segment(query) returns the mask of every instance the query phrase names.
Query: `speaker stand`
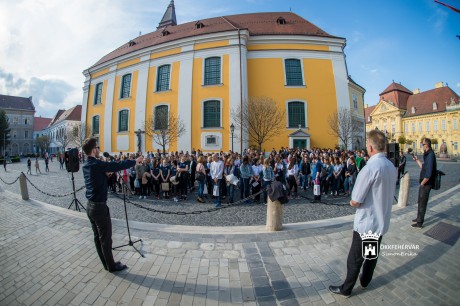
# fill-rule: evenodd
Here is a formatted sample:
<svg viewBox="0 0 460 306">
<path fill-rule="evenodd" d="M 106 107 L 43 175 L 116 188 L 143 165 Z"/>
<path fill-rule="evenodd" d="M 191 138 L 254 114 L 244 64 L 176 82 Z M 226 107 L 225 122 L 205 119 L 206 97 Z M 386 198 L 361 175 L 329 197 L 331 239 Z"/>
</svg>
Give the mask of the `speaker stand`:
<svg viewBox="0 0 460 306">
<path fill-rule="evenodd" d="M 80 207 L 80 205 L 82 209 L 86 211 L 85 207 L 83 206 L 77 198 L 76 196 L 75 185 L 74 178 L 74 174 L 75 173 L 71 172 L 71 177 L 72 182 L 73 194 L 74 197 L 71 203 L 68 208 L 69 209 L 74 203 L 75 205 L 75 210 L 81 212 Z"/>
</svg>

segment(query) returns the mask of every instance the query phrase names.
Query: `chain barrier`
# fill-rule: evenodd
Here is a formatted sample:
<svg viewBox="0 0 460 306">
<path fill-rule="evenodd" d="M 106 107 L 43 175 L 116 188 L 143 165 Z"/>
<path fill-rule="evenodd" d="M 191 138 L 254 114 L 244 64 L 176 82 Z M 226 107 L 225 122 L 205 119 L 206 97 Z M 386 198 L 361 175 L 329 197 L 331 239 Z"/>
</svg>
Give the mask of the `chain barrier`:
<svg viewBox="0 0 460 306">
<path fill-rule="evenodd" d="M 5 181 L 0 177 L 0 179 L 4 184 L 8 185 L 12 185 L 18 181 L 20 177 L 19 175 L 13 182 L 9 183 Z"/>
<path fill-rule="evenodd" d="M 184 211 L 180 211 L 176 212 L 172 211 L 159 210 L 154 208 L 144 206 L 139 203 L 126 199 L 126 202 L 131 204 L 139 208 L 147 210 L 153 212 L 171 215 L 194 215 L 213 212 L 223 209 L 238 206 L 249 205 L 245 202 L 250 199 L 254 200 L 256 196 L 264 192 L 267 188 L 262 189 L 258 192 L 238 201 L 221 206 L 211 208 L 207 210 L 201 210 L 188 212 Z M 114 195 L 123 201 L 123 197 L 117 194 Z"/>
<path fill-rule="evenodd" d="M 311 198 L 301 195 L 299 197 L 306 199 L 310 201 L 314 201 L 313 203 L 317 204 L 321 204 L 329 206 L 347 206 L 344 204 L 336 203 L 332 203 L 324 202 L 319 200 L 315 200 Z"/>
<path fill-rule="evenodd" d="M 34 184 L 30 180 L 26 175 L 26 180 L 38 191 L 45 195 L 53 197 L 57 197 L 57 198 L 61 197 L 65 197 L 68 196 L 73 195 L 73 191 L 70 192 L 62 195 L 50 194 L 40 189 Z M 86 188 L 87 187 L 83 185 L 83 186 L 78 189 L 75 190 L 75 194 L 76 193 Z"/>
</svg>

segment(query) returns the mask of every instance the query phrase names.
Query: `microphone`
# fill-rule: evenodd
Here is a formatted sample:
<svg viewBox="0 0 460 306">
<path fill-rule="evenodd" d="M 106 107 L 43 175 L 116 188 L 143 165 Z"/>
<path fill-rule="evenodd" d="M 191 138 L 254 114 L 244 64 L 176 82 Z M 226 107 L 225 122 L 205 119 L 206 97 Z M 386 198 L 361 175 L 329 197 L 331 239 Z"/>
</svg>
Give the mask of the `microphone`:
<svg viewBox="0 0 460 306">
<path fill-rule="evenodd" d="M 115 158 L 108 153 L 109 152 L 104 152 L 103 155 L 104 157 L 109 158 L 110 158 L 110 159 L 112 162 Z"/>
</svg>

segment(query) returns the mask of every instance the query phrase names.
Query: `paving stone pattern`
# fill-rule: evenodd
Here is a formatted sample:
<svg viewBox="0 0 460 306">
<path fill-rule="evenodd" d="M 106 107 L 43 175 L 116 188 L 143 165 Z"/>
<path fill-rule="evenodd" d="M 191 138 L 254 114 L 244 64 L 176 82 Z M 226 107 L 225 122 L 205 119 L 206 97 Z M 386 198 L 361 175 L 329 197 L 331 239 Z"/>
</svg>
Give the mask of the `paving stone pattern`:
<svg viewBox="0 0 460 306">
<path fill-rule="evenodd" d="M 191 215 L 166 214 L 151 212 L 128 203 L 128 213 L 131 220 L 163 224 L 213 226 L 228 226 L 261 225 L 266 224 L 266 207 L 261 204 L 247 205 L 225 208 L 216 212 Z M 343 197 L 322 197 L 323 202 L 335 205 L 313 204 L 308 200 L 312 198 L 312 189 L 305 191 L 299 190 L 299 199 L 290 201 L 284 208 L 284 223 L 294 223 L 332 218 L 354 214 L 354 209 L 348 205 L 349 198 Z M 46 173 L 43 169 L 41 174 L 36 175 L 33 169 L 33 175 L 28 177 L 38 188 L 50 194 L 65 194 L 72 191 L 71 176 L 67 171 L 59 169 L 59 163 L 55 162 L 50 163 L 50 172 Z M 150 208 L 167 211 L 178 212 L 206 211 L 214 206 L 209 199 L 208 204 L 201 204 L 196 201 L 196 190 L 189 195 L 188 201 L 176 203 L 171 200 L 158 200 L 150 197 L 146 200 L 140 200 L 136 197 L 131 197 L 130 200 Z M 458 184 L 460 169 L 460 163 L 439 162 L 438 167 L 448 174 L 443 178 L 443 188 L 439 191 L 432 191 L 433 196 Z M 72 200 L 73 196 L 61 197 L 54 197 L 43 194 L 28 184 L 29 193 L 31 198 L 61 207 L 68 208 Z M 417 201 L 417 190 L 419 170 L 415 163 L 408 159 L 408 165 L 407 169 L 411 175 L 411 188 L 409 203 L 414 205 Z M 25 158 L 21 163 L 7 165 L 8 172 L 0 171 L 0 177 L 5 181 L 10 182 L 17 178 L 22 170 L 26 172 Z M 117 196 L 109 194 L 109 204 L 113 218 L 124 219 L 123 201 Z M 0 186 L 19 195 L 19 181 L 12 185 L 6 185 L 0 181 Z M 75 182 L 76 190 L 83 186 L 82 171 L 75 173 Z M 77 199 L 86 207 L 85 189 L 77 193 Z M 235 200 L 239 199 L 239 190 L 235 190 Z M 44 164 L 42 160 L 42 166 L 44 170 Z M 75 208 L 74 204 L 71 209 Z"/>
<path fill-rule="evenodd" d="M 441 221 L 460 226 L 460 188 L 454 188 L 449 192 L 445 191 L 431 198 L 424 229 L 419 230 L 411 229 L 410 222 L 417 210 L 413 205 L 393 212 L 390 231 L 383 239 L 383 244 L 391 245 L 408 244 L 420 245 L 412 256 L 394 255 L 397 251 L 381 253 L 372 283 L 365 291 L 357 285 L 350 298 L 332 295 L 326 287 L 340 284 L 346 272 L 346 258 L 351 240 L 351 222 L 326 227 L 258 234 L 216 234 L 169 233 L 158 231 L 132 231 L 133 239 L 142 238 L 143 259 L 130 246 L 114 251 L 115 258 L 129 265 L 128 270 L 112 274 L 104 270 L 97 256 L 92 239 L 92 232 L 88 220 L 67 209 L 54 209 L 22 200 L 8 192 L 0 192 L 0 305 L 237 305 L 457 305 L 460 295 L 457 286 L 460 282 L 459 242 L 451 246 L 422 234 Z M 127 241 L 126 227 L 114 225 L 114 246 Z"/>
</svg>

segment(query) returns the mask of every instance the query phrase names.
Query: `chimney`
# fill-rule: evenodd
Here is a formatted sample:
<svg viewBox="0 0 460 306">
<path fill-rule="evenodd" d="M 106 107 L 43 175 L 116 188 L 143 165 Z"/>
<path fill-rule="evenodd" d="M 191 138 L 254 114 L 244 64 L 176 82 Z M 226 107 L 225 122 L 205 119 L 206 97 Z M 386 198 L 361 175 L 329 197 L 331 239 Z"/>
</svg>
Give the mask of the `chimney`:
<svg viewBox="0 0 460 306">
<path fill-rule="evenodd" d="M 444 86 L 443 82 L 438 82 L 435 84 L 435 88 L 442 88 Z"/>
<path fill-rule="evenodd" d="M 365 104 L 365 108 L 368 108 L 369 107 L 368 104 Z"/>
<path fill-rule="evenodd" d="M 415 94 L 419 94 L 420 93 L 420 89 L 418 88 L 414 90 L 413 91 L 414 96 Z"/>
</svg>

